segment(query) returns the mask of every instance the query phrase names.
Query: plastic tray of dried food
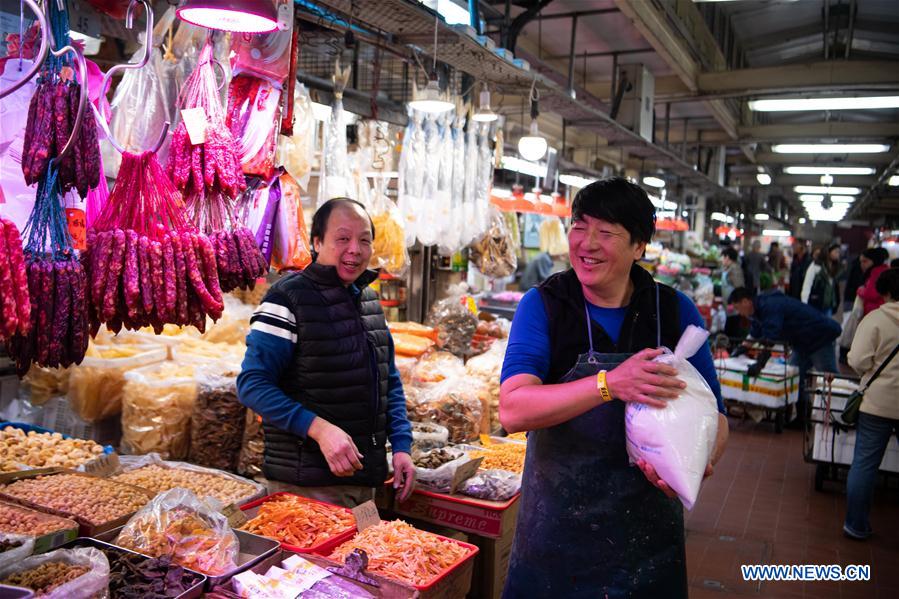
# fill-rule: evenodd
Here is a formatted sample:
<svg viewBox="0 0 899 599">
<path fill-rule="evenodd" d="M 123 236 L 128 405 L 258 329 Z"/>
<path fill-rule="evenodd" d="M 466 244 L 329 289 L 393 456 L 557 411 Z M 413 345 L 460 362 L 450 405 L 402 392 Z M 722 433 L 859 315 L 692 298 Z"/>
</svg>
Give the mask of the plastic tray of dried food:
<svg viewBox="0 0 899 599">
<path fill-rule="evenodd" d="M 480 550 L 477 546 L 459 540 L 428 532 L 429 534 L 439 538 L 444 541 L 458 545 L 465 550 L 466 554 L 435 576 L 425 584 L 420 585 L 407 582 L 401 583 L 417 590 L 420 597 L 442 597 L 444 593 L 441 593 L 442 583 L 458 575 L 463 579 L 467 578 L 467 583 L 463 580 L 461 585 L 457 581 L 453 581 L 453 586 L 459 586 L 466 590 L 459 596 L 465 596 L 470 587 L 473 570 L 474 559 Z M 328 557 L 336 546 L 326 551 L 317 551 L 316 554 L 338 566 L 343 566 L 340 562 L 335 561 Z"/>
<path fill-rule="evenodd" d="M 79 532 L 81 536 L 93 537 L 102 532 L 123 526 L 134 514 L 137 510 L 105 522 L 93 522 L 82 516 L 62 510 L 43 505 L 27 499 L 17 497 L 8 493 L 5 487 L 19 480 L 41 476 L 51 477 L 55 475 L 72 474 L 126 487 L 139 494 L 145 494 L 147 503 L 151 500 L 154 494 L 136 486 L 124 484 L 83 473 L 70 470 L 54 469 L 46 469 L 4 474 L 0 476 L 0 499 L 12 503 L 24 506 L 42 512 L 74 520 L 79 524 Z"/>
<path fill-rule="evenodd" d="M 232 530 L 236 534 L 239 544 L 239 550 L 236 569 L 217 576 L 206 576 L 207 580 L 205 587 L 206 591 L 228 581 L 234 576 L 253 567 L 277 554 L 281 548 L 278 541 L 243 531 L 236 528 Z M 123 527 L 120 527 L 95 536 L 99 540 L 110 543 L 117 548 L 115 541 Z"/>
<path fill-rule="evenodd" d="M 9 426 L 20 429 L 26 433 L 31 432 L 53 434 L 57 432 L 41 426 L 31 424 L 7 421 L 0 421 L 0 430 L 2 430 Z M 115 448 L 109 445 L 103 445 L 103 455 L 107 456 L 116 453 Z M 80 470 L 88 469 L 92 463 L 88 462 L 87 464 L 83 465 L 78 468 Z M 65 439 L 72 439 L 73 437 L 63 433 L 58 433 Z"/>
<path fill-rule="evenodd" d="M 267 492 L 266 487 L 254 481 L 228 472 L 196 465 L 185 462 L 163 460 L 159 454 L 153 453 L 147 455 L 137 456 L 120 456 L 121 469 L 112 475 L 111 478 L 140 469 L 147 466 L 154 465 L 163 468 L 208 474 L 252 487 L 252 492 L 245 496 L 230 502 L 224 501 L 217 497 L 220 502 L 226 505 L 232 503 L 238 507 L 255 501 L 265 496 Z M 197 496 L 202 494 L 194 490 Z"/>
<path fill-rule="evenodd" d="M 356 526 L 354 525 L 340 533 L 334 535 L 318 544 L 308 547 L 301 547 L 285 543 L 280 543 L 281 548 L 287 551 L 304 554 L 309 553 L 326 553 L 354 536 L 356 532 Z M 272 494 L 253 502 L 244 505 L 241 509 L 249 520 L 253 518 L 258 514 L 260 506 L 280 496 L 291 495 L 303 501 L 324 505 L 338 510 L 345 511 L 352 516 L 352 511 L 346 508 L 304 497 L 290 493 L 283 492 Z"/>
<path fill-rule="evenodd" d="M 48 514 L 13 503 L 0 500 L 0 533 L 23 534 L 34 538 L 33 554 L 45 553 L 62 545 L 78 536 L 79 524 L 73 520 L 54 515 Z M 12 517 L 12 514 L 18 514 L 23 517 L 35 520 L 44 520 L 55 523 L 43 534 L 33 534 L 33 529 L 29 532 L 11 527 L 7 519 Z M 0 597 L 5 597 L 1 592 Z"/>
<path fill-rule="evenodd" d="M 88 547 L 92 547 L 101 551 L 105 554 L 112 552 L 122 553 L 128 555 L 142 555 L 129 550 L 95 538 L 80 537 L 65 544 L 63 548 Z M 185 568 L 185 572 L 190 573 L 196 580 L 186 591 L 174 597 L 174 599 L 192 599 L 201 597 L 206 586 L 207 582 L 207 576 L 201 573 Z M 5 597 L 1 591 L 0 597 Z"/>
</svg>

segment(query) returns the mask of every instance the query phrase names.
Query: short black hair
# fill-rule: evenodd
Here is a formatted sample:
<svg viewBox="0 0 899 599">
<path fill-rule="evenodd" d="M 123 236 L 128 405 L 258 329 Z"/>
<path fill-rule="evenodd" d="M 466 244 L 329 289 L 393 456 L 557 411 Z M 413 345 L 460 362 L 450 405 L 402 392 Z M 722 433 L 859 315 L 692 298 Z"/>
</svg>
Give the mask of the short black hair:
<svg viewBox="0 0 899 599">
<path fill-rule="evenodd" d="M 879 247 L 865 249 L 861 254 L 873 262 L 873 266 L 879 266 L 885 263 L 890 258 L 887 249 Z"/>
<path fill-rule="evenodd" d="M 632 243 L 641 242 L 649 243 L 655 231 L 655 208 L 644 190 L 637 185 L 620 177 L 614 177 L 593 182 L 580 190 L 576 195 L 572 205 L 572 221 L 579 221 L 585 215 L 623 226 L 629 232 Z"/>
<path fill-rule="evenodd" d="M 752 291 L 745 287 L 738 287 L 731 293 L 728 299 L 728 304 L 733 304 L 743 300 L 744 299 L 753 299 L 754 295 Z"/>
<path fill-rule="evenodd" d="M 891 260 L 890 265 L 891 268 L 895 268 L 899 267 L 899 258 L 894 258 L 896 259 Z"/>
<path fill-rule="evenodd" d="M 878 294 L 882 295 L 889 295 L 894 300 L 899 300 L 899 268 L 894 267 L 882 272 L 875 282 L 875 288 Z"/>
<path fill-rule="evenodd" d="M 735 262 L 738 260 L 739 256 L 737 250 L 732 247 L 726 247 L 722 252 L 722 256 L 728 257 L 731 260 Z"/>
<path fill-rule="evenodd" d="M 371 229 L 372 239 L 375 237 L 375 228 L 373 222 L 364 205 L 358 201 L 345 197 L 339 197 L 327 201 L 319 207 L 313 215 L 310 234 L 310 242 L 316 238 L 323 240 L 325 235 L 329 218 L 334 209 L 342 206 L 349 207 L 359 207 L 369 220 Z M 311 253 L 314 262 L 317 257 L 317 253 L 314 249 L 314 242 Z"/>
</svg>

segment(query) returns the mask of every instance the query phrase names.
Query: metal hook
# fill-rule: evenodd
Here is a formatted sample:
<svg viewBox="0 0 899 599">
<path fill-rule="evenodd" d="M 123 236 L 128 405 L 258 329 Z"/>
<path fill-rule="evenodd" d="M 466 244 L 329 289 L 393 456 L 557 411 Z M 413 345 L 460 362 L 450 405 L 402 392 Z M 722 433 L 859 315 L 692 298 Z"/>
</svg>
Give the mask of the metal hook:
<svg viewBox="0 0 899 599">
<path fill-rule="evenodd" d="M 108 92 L 112 77 L 116 72 L 143 68 L 148 63 L 153 44 L 153 38 L 154 18 L 152 10 L 146 0 L 130 0 L 126 15 L 125 24 L 126 29 L 132 29 L 135 9 L 138 4 L 143 4 L 146 16 L 146 22 L 144 44 L 143 48 L 144 50 L 142 57 L 137 63 L 130 63 L 114 65 L 105 75 L 102 81 L 101 88 L 101 97 L 105 97 Z"/>
<path fill-rule="evenodd" d="M 68 45 L 58 50 L 51 49 L 50 52 L 53 56 L 58 57 L 70 52 L 75 54 L 75 61 L 78 66 L 78 73 L 80 82 L 79 101 L 77 112 L 70 136 L 65 145 L 51 161 L 54 165 L 62 161 L 71 150 L 82 126 L 87 98 L 87 63 L 80 48 Z"/>
<path fill-rule="evenodd" d="M 50 39 L 48 35 L 49 31 L 45 14 L 37 5 L 33 0 L 24 0 L 24 2 L 35 15 L 39 23 L 41 34 L 41 43 L 39 52 L 34 58 L 32 65 L 23 78 L 15 82 L 8 88 L 4 90 L 0 90 L 0 99 L 12 94 L 26 84 L 41 68 L 47 56 L 50 46 Z M 20 47 L 19 52 L 21 56 L 24 39 L 20 39 Z"/>
<path fill-rule="evenodd" d="M 150 58 L 150 53 L 153 49 L 153 40 L 154 18 L 152 10 L 146 0 L 131 0 L 127 9 L 125 25 L 128 30 L 133 27 L 134 12 L 137 5 L 143 4 L 146 16 L 146 20 L 143 57 L 136 63 L 132 63 L 116 65 L 109 69 L 102 81 L 101 88 L 101 97 L 106 97 L 113 74 L 119 71 L 141 69 L 147 64 Z M 111 145 L 121 153 L 126 153 L 126 149 L 121 143 L 117 141 L 111 131 L 108 123 L 95 105 L 91 104 L 95 119 Z M 156 154 L 164 143 L 170 127 L 170 122 L 166 121 L 155 143 L 150 151 Z"/>
</svg>

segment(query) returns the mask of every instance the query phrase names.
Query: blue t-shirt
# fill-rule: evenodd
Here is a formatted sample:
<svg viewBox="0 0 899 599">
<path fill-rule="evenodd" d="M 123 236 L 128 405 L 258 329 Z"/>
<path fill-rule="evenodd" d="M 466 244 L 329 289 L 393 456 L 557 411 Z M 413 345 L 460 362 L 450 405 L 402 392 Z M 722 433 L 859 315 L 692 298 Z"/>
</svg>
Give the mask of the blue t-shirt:
<svg viewBox="0 0 899 599">
<path fill-rule="evenodd" d="M 514 316 L 502 370 L 501 382 L 520 374 L 530 374 L 544 381 L 549 372 L 550 362 L 549 322 L 542 300 L 537 289 L 530 289 L 523 297 Z M 617 343 L 627 308 L 604 308 L 588 303 L 587 307 L 592 320 L 603 328 L 613 342 Z M 709 346 L 706 344 L 688 360 L 706 380 L 717 399 L 719 412 L 725 413 L 715 366 Z M 680 325 L 682 333 L 690 324 L 705 328 L 705 322 L 693 302 L 678 290 Z"/>
</svg>

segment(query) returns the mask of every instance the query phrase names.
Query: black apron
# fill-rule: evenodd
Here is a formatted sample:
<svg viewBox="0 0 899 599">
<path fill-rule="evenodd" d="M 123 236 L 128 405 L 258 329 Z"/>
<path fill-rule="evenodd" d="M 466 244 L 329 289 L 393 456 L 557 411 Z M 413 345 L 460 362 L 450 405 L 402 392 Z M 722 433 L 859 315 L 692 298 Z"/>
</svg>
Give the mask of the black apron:
<svg viewBox="0 0 899 599">
<path fill-rule="evenodd" d="M 552 427 L 529 432 L 520 510 L 503 599 L 546 597 L 551 598 L 687 597 L 685 542 L 682 506 L 678 499 L 670 499 L 650 483 L 636 466 L 629 465 L 626 449 L 624 417 L 625 403 L 614 399 L 564 423 Z M 590 347 L 559 382 L 570 382 L 614 368 L 633 354 L 594 352 L 589 312 L 585 306 Z"/>
</svg>

